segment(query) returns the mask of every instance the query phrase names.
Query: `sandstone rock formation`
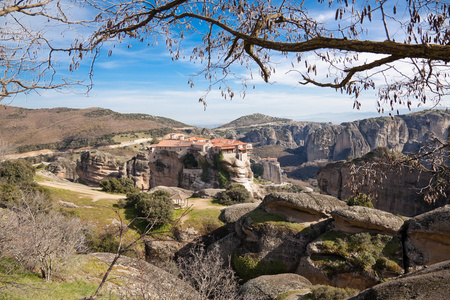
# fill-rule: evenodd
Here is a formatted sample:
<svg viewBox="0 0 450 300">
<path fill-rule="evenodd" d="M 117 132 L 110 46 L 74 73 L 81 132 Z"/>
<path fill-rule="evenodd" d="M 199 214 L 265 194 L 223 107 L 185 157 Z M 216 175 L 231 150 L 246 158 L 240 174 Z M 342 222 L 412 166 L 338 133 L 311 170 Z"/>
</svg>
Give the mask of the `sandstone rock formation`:
<svg viewBox="0 0 450 300">
<path fill-rule="evenodd" d="M 161 186 L 179 186 L 179 180 L 183 169 L 183 165 L 179 157 L 176 152 L 162 151 L 159 154 L 150 154 L 158 157 L 150 160 L 149 166 L 150 174 L 150 187 Z"/>
<path fill-rule="evenodd" d="M 134 181 L 136 187 L 142 190 L 146 190 L 150 188 L 150 171 L 148 155 L 140 151 L 137 155 L 127 162 L 121 173 L 122 176 L 130 178 Z"/>
<path fill-rule="evenodd" d="M 264 179 L 272 182 L 276 184 L 281 184 L 282 182 L 282 170 L 279 163 L 276 159 L 262 159 L 260 162 L 263 168 L 263 172 L 262 177 Z"/>
<path fill-rule="evenodd" d="M 175 276 L 157 267 L 142 260 L 122 256 L 115 265 L 115 268 L 123 269 L 123 276 L 120 278 L 123 283 L 118 289 L 122 294 L 129 295 L 144 295 L 147 297 L 158 299 L 200 299 L 198 292 L 188 284 Z M 114 254 L 108 253 L 94 253 L 90 255 L 107 264 L 110 264 L 114 257 Z"/>
<path fill-rule="evenodd" d="M 367 233 L 347 234 L 337 231 L 329 231 L 321 236 L 316 240 L 308 244 L 305 255 L 302 257 L 296 272 L 310 280 L 314 284 L 319 284 L 332 285 L 341 288 L 348 287 L 362 290 L 377 284 L 382 280 L 403 274 L 402 253 L 402 249 L 400 239 L 389 235 L 371 234 Z"/>
<path fill-rule="evenodd" d="M 340 231 L 348 233 L 367 232 L 389 234 L 394 235 L 398 234 L 404 222 L 401 218 L 390 213 L 375 209 L 359 206 L 350 206 L 352 207 L 341 208 L 332 212 L 331 215 L 334 220 L 334 225 L 337 231 Z"/>
<path fill-rule="evenodd" d="M 285 216 L 289 221 L 301 223 L 306 222 L 316 222 L 325 218 L 329 218 L 331 212 L 339 208 L 347 207 L 346 203 L 337 199 L 337 198 L 331 196 L 318 194 L 316 193 L 303 192 L 301 193 L 271 193 L 265 197 L 261 205 L 267 212 L 280 214 Z"/>
<path fill-rule="evenodd" d="M 413 152 L 432 138 L 437 137 L 443 141 L 447 141 L 450 123 L 450 113 L 443 110 L 430 110 L 401 116 L 372 118 L 359 121 L 349 122 L 338 125 L 332 125 L 328 123 L 300 122 L 287 125 L 279 125 L 254 129 L 246 133 L 243 141 L 261 145 L 279 145 L 289 148 L 298 148 L 304 152 L 305 161 L 326 160 L 339 160 L 360 156 L 378 147 L 384 147 L 401 152 Z"/>
<path fill-rule="evenodd" d="M 85 183 L 89 185 L 98 186 L 99 182 L 104 179 L 110 177 L 119 177 L 121 164 L 117 162 L 115 157 L 113 155 L 99 151 L 87 151 L 82 153 L 80 158 L 77 162 L 76 171 L 80 179 Z"/>
<path fill-rule="evenodd" d="M 76 163 L 72 160 L 68 159 L 64 157 L 58 157 L 55 161 L 51 162 L 46 168 L 46 169 L 54 174 L 59 177 L 73 181 L 75 181 L 78 179 L 78 175 L 76 171 Z"/>
<path fill-rule="evenodd" d="M 411 169 L 404 167 L 395 170 L 385 166 L 381 168 L 386 176 L 381 183 L 375 186 L 371 186 L 366 184 L 360 185 L 358 189 L 359 193 L 368 193 L 375 188 L 378 195 L 372 202 L 375 208 L 395 214 L 399 214 L 408 217 L 420 214 L 446 204 L 449 201 L 445 199 L 439 199 L 434 204 L 429 204 L 422 200 L 424 197 L 419 195 L 420 190 L 428 185 L 432 175 L 419 168 Z M 373 162 L 383 160 L 386 153 L 386 148 L 376 148 L 376 149 L 362 157 L 353 161 L 346 162 L 342 161 L 328 164 L 319 171 L 317 175 L 318 183 L 319 187 L 323 193 L 334 196 L 342 200 L 346 200 L 353 194 L 349 183 L 351 180 L 351 167 L 360 165 L 364 162 Z M 364 176 L 356 177 L 356 182 L 363 182 Z"/>
<path fill-rule="evenodd" d="M 222 209 L 221 213 L 219 217 L 220 220 L 225 223 L 233 223 L 237 221 L 237 220 L 260 205 L 261 201 L 257 201 L 259 202 L 251 203 L 244 203 L 232 205 L 226 208 Z"/>
<path fill-rule="evenodd" d="M 299 275 L 291 273 L 284 273 L 286 274 L 270 275 L 266 275 L 258 277 L 247 282 L 241 287 L 241 292 L 245 299 L 271 300 L 275 300 L 280 294 L 294 290 L 299 291 L 299 290 L 303 291 L 303 294 L 307 294 L 312 287 L 312 284 L 305 278 Z"/>
<path fill-rule="evenodd" d="M 374 299 L 381 300 L 388 300 L 393 299 L 404 300 L 415 299 L 420 300 L 443 299 L 447 299 L 450 294 L 450 285 L 448 284 L 450 281 L 450 261 L 446 261 L 432 265 L 427 268 L 412 272 L 395 279 L 382 283 L 364 291 L 355 297 L 350 298 L 350 300 L 370 300 Z"/>
<path fill-rule="evenodd" d="M 423 214 L 406 221 L 406 231 L 405 246 L 408 259 L 409 268 L 413 269 L 421 266 L 428 265 L 447 260 L 450 260 L 450 205 L 445 206 Z"/>
</svg>

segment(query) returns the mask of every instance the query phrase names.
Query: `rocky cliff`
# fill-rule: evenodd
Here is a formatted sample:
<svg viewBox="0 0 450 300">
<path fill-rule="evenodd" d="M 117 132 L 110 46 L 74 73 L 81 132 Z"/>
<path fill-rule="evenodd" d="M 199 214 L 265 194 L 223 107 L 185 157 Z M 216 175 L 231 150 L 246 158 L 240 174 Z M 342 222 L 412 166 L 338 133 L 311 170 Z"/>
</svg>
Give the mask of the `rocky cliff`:
<svg viewBox="0 0 450 300">
<path fill-rule="evenodd" d="M 369 181 L 374 184 L 367 184 L 367 179 L 361 171 L 355 179 L 360 193 L 368 194 L 375 191 L 377 195 L 372 202 L 375 208 L 404 216 L 414 216 L 431 210 L 444 205 L 448 203 L 448 199 L 439 199 L 434 204 L 429 204 L 424 201 L 420 191 L 429 184 L 432 177 L 431 173 L 425 172 L 424 169 L 416 168 L 411 169 L 406 167 L 396 168 L 391 168 L 384 166 L 379 170 L 384 172 L 385 176 L 381 182 L 377 183 L 373 180 Z M 378 148 L 361 158 L 350 161 L 341 161 L 328 164 L 317 173 L 318 185 L 322 192 L 336 197 L 342 200 L 348 199 L 353 193 L 349 184 L 351 180 L 351 167 L 359 166 L 363 163 L 368 163 L 377 161 L 383 158 L 387 153 L 384 148 Z"/>
<path fill-rule="evenodd" d="M 120 169 L 122 166 L 113 155 L 99 151 L 87 151 L 82 153 L 80 158 L 77 162 L 76 168 L 76 172 L 81 180 L 83 182 L 89 185 L 97 186 L 100 181 L 108 177 L 120 177 Z"/>
<path fill-rule="evenodd" d="M 299 122 L 283 125 L 268 126 L 254 129 L 247 132 L 242 140 L 246 142 L 262 145 L 279 145 L 289 148 L 299 148 L 304 161 L 329 160 L 339 160 L 360 156 L 377 147 L 384 147 L 401 152 L 410 152 L 415 151 L 426 142 L 435 137 L 445 141 L 448 137 L 450 122 L 450 113 L 443 110 L 431 110 L 401 116 L 372 118 L 334 125 L 327 123 Z"/>
</svg>

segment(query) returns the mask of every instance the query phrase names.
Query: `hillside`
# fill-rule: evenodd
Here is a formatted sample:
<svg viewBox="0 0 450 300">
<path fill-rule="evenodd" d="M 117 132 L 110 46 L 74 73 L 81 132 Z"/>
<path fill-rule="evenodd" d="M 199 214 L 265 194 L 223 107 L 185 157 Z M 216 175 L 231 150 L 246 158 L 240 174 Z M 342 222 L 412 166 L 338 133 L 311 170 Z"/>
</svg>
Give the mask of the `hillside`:
<svg viewBox="0 0 450 300">
<path fill-rule="evenodd" d="M 243 116 L 233 121 L 220 126 L 215 129 L 237 128 L 253 126 L 258 125 L 264 125 L 270 123 L 288 123 L 293 121 L 291 119 L 274 117 L 258 113 L 257 113 L 249 115 Z"/>
<path fill-rule="evenodd" d="M 16 147 L 28 145 L 59 143 L 63 142 L 68 145 L 75 140 L 107 140 L 107 135 L 136 131 L 155 131 L 165 128 L 176 128 L 189 126 L 185 124 L 168 118 L 154 116 L 143 114 L 121 114 L 108 109 L 96 108 L 79 109 L 67 108 L 39 109 L 28 109 L 10 106 L 2 106 L 0 110 L 0 138 L 6 142 L 12 144 Z M 85 146 L 81 143 L 73 143 L 78 145 Z"/>
</svg>

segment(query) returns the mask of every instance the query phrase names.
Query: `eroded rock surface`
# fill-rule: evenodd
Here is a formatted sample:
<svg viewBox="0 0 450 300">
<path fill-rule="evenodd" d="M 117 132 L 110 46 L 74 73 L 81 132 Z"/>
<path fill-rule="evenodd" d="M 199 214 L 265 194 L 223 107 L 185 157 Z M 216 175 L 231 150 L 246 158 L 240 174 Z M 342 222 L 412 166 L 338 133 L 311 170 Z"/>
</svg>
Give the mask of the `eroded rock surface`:
<svg viewBox="0 0 450 300">
<path fill-rule="evenodd" d="M 405 245 L 406 251 L 409 261 L 409 267 L 413 269 L 421 266 L 428 265 L 447 260 L 450 260 L 450 205 L 445 206 L 415 217 L 406 222 L 406 234 Z"/>
<path fill-rule="evenodd" d="M 258 277 L 247 282 L 241 287 L 241 292 L 246 299 L 271 300 L 277 299 L 280 294 L 294 290 L 300 290 L 307 294 L 312 287 L 312 284 L 305 278 L 299 275 L 291 273 L 284 273 L 286 274 L 270 275 L 266 275 Z"/>
<path fill-rule="evenodd" d="M 253 210 L 260 205 L 261 201 L 256 201 L 258 202 L 250 203 L 244 203 L 232 205 L 223 209 L 222 210 L 219 219 L 225 223 L 233 223 L 235 222 L 244 215 L 249 212 Z"/>
<path fill-rule="evenodd" d="M 149 298 L 153 299 L 200 299 L 198 292 L 184 281 L 182 281 L 175 276 L 153 265 L 142 260 L 121 256 L 114 267 L 121 269 L 123 285 L 118 288 L 120 293 L 130 295 L 144 295 Z M 109 265 L 114 258 L 114 254 L 106 253 L 94 253 L 90 255 Z"/>
<path fill-rule="evenodd" d="M 400 217 L 387 212 L 371 208 L 359 206 L 349 206 L 351 207 L 341 208 L 336 210 L 331 213 L 332 218 L 333 217 L 336 230 L 348 233 L 367 232 L 375 232 L 394 235 L 397 235 L 404 222 Z"/>
<path fill-rule="evenodd" d="M 370 300 L 374 299 L 381 300 L 388 300 L 392 299 L 405 300 L 413 299 L 422 300 L 447 299 L 450 294 L 450 261 L 445 261 L 411 273 L 375 286 L 365 291 L 354 297 L 350 298 L 350 300 Z"/>
<path fill-rule="evenodd" d="M 85 183 L 89 185 L 98 186 L 99 182 L 104 179 L 110 177 L 119 177 L 121 164 L 117 162 L 117 158 L 112 155 L 111 154 L 99 151 L 87 151 L 82 153 L 80 158 L 77 162 L 76 171 L 80 179 Z"/>
<path fill-rule="evenodd" d="M 346 203 L 332 196 L 318 194 L 316 193 L 303 192 L 301 193 L 273 193 L 266 196 L 261 205 L 267 212 L 276 213 L 286 216 L 289 221 L 301 223 L 306 222 L 316 222 L 322 219 L 330 217 L 331 212 L 339 208 L 347 207 Z"/>
</svg>

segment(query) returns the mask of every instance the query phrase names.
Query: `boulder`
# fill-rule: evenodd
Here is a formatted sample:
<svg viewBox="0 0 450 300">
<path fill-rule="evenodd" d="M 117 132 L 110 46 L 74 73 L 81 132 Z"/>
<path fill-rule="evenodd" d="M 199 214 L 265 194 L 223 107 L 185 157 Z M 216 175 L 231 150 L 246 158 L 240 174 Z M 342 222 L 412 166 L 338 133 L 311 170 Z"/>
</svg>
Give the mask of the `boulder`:
<svg viewBox="0 0 450 300">
<path fill-rule="evenodd" d="M 232 205 L 221 210 L 221 213 L 219 217 L 220 220 L 225 223 L 233 223 L 235 222 L 244 215 L 258 207 L 260 205 L 261 201 L 256 201 L 258 202 L 250 203 L 244 203 Z"/>
<path fill-rule="evenodd" d="M 331 196 L 308 192 L 304 192 L 300 193 L 273 193 L 266 196 L 261 205 L 267 212 L 280 214 L 286 216 L 287 220 L 289 221 L 301 223 L 306 222 L 315 222 L 331 216 L 331 212 L 339 208 L 347 207 L 346 203 L 336 198 Z"/>
<path fill-rule="evenodd" d="M 405 222 L 406 230 L 405 248 L 409 263 L 409 267 L 414 269 L 421 266 L 428 265 L 447 260 L 450 260 L 450 204 L 415 217 Z"/>
<path fill-rule="evenodd" d="M 373 286 L 383 280 L 403 274 L 402 263 L 402 246 L 399 238 L 387 235 L 366 233 L 346 234 L 342 232 L 331 231 L 322 235 L 314 241 L 308 244 L 305 255 L 303 256 L 295 273 L 299 274 L 305 277 L 314 284 L 319 284 L 330 285 L 341 288 L 347 287 L 362 290 Z"/>
<path fill-rule="evenodd" d="M 272 300 L 277 299 L 280 294 L 295 290 L 305 292 L 302 294 L 308 294 L 312 287 L 312 284 L 305 278 L 299 275 L 291 273 L 283 273 L 285 274 L 269 275 L 260 276 L 245 283 L 240 289 L 241 293 L 245 299 Z"/>
<path fill-rule="evenodd" d="M 261 260 L 264 263 L 272 264 L 275 263 L 284 266 L 287 272 L 294 272 L 308 244 L 324 232 L 330 221 L 328 220 L 316 223 L 312 227 L 308 224 L 291 223 L 286 221 L 286 217 L 279 215 L 267 212 L 262 209 L 256 209 L 245 215 L 235 223 L 235 230 L 237 234 L 241 239 L 241 245 L 237 248 L 236 255 L 243 257 L 250 257 Z"/>
<path fill-rule="evenodd" d="M 76 170 L 77 163 L 72 160 L 68 159 L 64 157 L 58 157 L 57 159 L 46 166 L 46 169 L 54 174 L 59 177 L 73 181 L 77 181 L 78 177 L 77 173 Z"/>
<path fill-rule="evenodd" d="M 185 246 L 185 244 L 174 240 L 168 240 L 164 241 L 158 240 L 144 240 L 145 248 L 145 260 L 148 262 L 164 262 L 173 260 L 175 258 L 176 254 L 181 248 Z"/>
<path fill-rule="evenodd" d="M 192 196 L 192 197 L 199 198 L 204 198 L 211 199 L 216 198 L 218 194 L 226 190 L 224 189 L 201 189 L 203 190 L 196 191 Z"/>
<path fill-rule="evenodd" d="M 400 277 L 377 285 L 364 291 L 355 297 L 350 298 L 350 300 L 370 300 L 374 299 L 381 300 L 388 300 L 392 299 L 401 300 L 406 300 L 413 299 L 420 300 L 443 299 L 448 299 L 450 292 L 450 261 L 446 261 L 440 263 L 434 264 L 423 269 L 409 273 Z"/>
<path fill-rule="evenodd" d="M 331 215 L 333 217 L 336 230 L 348 233 L 367 232 L 375 232 L 387 234 L 396 235 L 404 223 L 404 221 L 399 217 L 390 213 L 368 207 L 356 206 L 351 206 L 344 208 L 338 209 L 332 212 Z"/>
<path fill-rule="evenodd" d="M 201 299 L 197 291 L 188 284 L 175 276 L 151 264 L 139 259 L 122 256 L 115 265 L 115 268 L 123 274 L 120 278 L 121 285 L 117 288 L 119 293 L 123 295 L 145 295 L 145 298 L 156 299 Z M 89 255 L 109 265 L 113 260 L 115 255 L 110 253 L 93 253 Z"/>
</svg>

